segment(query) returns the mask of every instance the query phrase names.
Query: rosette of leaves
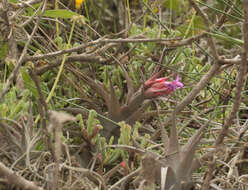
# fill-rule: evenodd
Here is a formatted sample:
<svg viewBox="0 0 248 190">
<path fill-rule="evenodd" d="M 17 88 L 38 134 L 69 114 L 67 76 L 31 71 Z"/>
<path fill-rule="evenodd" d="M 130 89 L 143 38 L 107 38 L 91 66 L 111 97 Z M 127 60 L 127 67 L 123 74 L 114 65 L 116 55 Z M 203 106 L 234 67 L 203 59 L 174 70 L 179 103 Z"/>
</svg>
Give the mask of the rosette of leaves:
<svg viewBox="0 0 248 190">
<path fill-rule="evenodd" d="M 183 86 L 176 86 L 169 90 L 167 83 L 173 83 L 173 86 L 176 81 L 181 84 L 181 83 L 176 80 L 171 82 L 166 82 L 165 81 L 165 78 L 157 78 L 165 71 L 156 69 L 152 77 L 137 89 L 135 89 L 133 84 L 132 79 L 126 69 L 121 65 L 120 65 L 127 84 L 127 90 L 124 96 L 125 98 L 125 104 L 121 105 L 122 104 L 117 95 L 115 87 L 110 77 L 106 74 L 109 82 L 107 86 L 102 82 L 95 80 L 88 75 L 78 71 L 73 68 L 68 69 L 79 78 L 82 80 L 103 99 L 105 104 L 107 108 L 107 114 L 103 117 L 97 117 L 103 126 L 102 135 L 108 139 L 113 135 L 119 138 L 120 134 L 120 128 L 116 123 L 123 121 L 128 124 L 132 125 L 137 121 L 144 117 L 145 110 L 147 109 L 151 102 L 151 99 L 158 97 L 158 96 L 167 95 L 174 91 L 177 88 Z M 155 86 L 161 82 L 165 82 L 163 86 Z M 69 109 L 66 111 L 70 111 L 73 109 Z M 82 109 L 81 111 L 85 113 Z M 107 117 L 108 119 L 104 118 Z"/>
<path fill-rule="evenodd" d="M 194 135 L 190 137 L 187 143 L 182 146 L 179 145 L 179 141 L 175 124 L 171 129 L 170 136 L 165 138 L 164 148 L 165 156 L 161 157 L 152 152 L 148 152 L 143 156 L 142 161 L 142 169 L 139 176 L 136 181 L 140 186 L 145 184 L 145 187 L 140 187 L 140 189 L 154 189 L 156 184 L 160 184 L 162 190 L 168 190 L 166 189 L 175 190 L 191 190 L 194 184 L 192 180 L 192 175 L 194 171 L 200 167 L 199 160 L 195 156 L 195 152 L 198 144 L 203 136 L 204 130 L 208 124 L 203 125 Z M 140 183 L 145 180 L 148 183 Z"/>
</svg>

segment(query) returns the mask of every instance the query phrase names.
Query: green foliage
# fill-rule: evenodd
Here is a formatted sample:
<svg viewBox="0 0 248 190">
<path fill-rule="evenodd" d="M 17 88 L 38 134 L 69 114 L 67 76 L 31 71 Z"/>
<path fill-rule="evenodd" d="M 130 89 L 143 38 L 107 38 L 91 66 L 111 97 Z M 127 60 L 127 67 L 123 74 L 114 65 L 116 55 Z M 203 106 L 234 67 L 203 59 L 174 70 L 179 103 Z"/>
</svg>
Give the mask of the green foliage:
<svg viewBox="0 0 248 190">
<path fill-rule="evenodd" d="M 88 119 L 86 125 L 83 120 L 82 115 L 77 115 L 77 119 L 81 128 L 81 132 L 83 133 L 84 139 L 93 145 L 95 145 L 99 143 L 100 137 L 99 131 L 102 130 L 102 126 L 100 124 L 99 120 L 97 120 L 97 112 L 96 114 L 95 110 L 90 110 L 89 113 Z"/>
<path fill-rule="evenodd" d="M 50 17 L 53 18 L 59 18 L 68 19 L 72 19 L 74 15 L 75 16 L 79 16 L 80 15 L 75 12 L 64 9 L 58 9 L 56 10 L 46 10 L 43 15 L 44 16 Z"/>
<path fill-rule="evenodd" d="M 0 60 L 4 60 L 2 59 L 6 56 L 8 48 L 8 43 L 6 42 L 1 44 L 0 45 Z"/>
<path fill-rule="evenodd" d="M 107 148 L 108 145 L 112 145 L 114 140 L 114 137 L 111 137 L 111 138 L 108 143 L 107 143 L 105 138 L 100 136 L 99 131 L 100 129 L 101 131 L 102 127 L 99 123 L 99 122 L 96 118 L 97 115 L 95 111 L 94 110 L 90 110 L 88 118 L 87 123 L 85 124 L 81 115 L 77 115 L 77 120 L 79 120 L 79 124 L 85 140 L 89 142 L 93 145 L 97 147 L 97 148 L 100 152 L 103 160 L 103 164 L 105 165 L 111 164 L 117 160 L 123 151 L 124 150 Z"/>
<path fill-rule="evenodd" d="M 87 122 L 87 132 L 90 136 L 91 135 L 95 126 L 100 123 L 97 119 L 96 121 L 96 118 L 97 114 L 95 110 L 90 110 Z"/>
<path fill-rule="evenodd" d="M 118 144 L 121 144 L 130 145 L 131 141 L 132 131 L 132 127 L 124 122 L 120 122 L 119 125 L 120 123 L 120 130 L 121 134 L 119 139 L 118 140 Z"/>
<path fill-rule="evenodd" d="M 224 33 L 218 32 L 214 32 L 216 33 L 210 33 L 210 34 L 220 40 L 225 41 L 223 42 L 227 44 L 228 46 L 228 43 L 230 47 L 230 44 L 232 48 L 234 44 L 235 45 L 236 45 L 240 47 L 243 45 L 243 40 L 241 40 L 237 38 L 235 38 Z"/>
<path fill-rule="evenodd" d="M 171 9 L 175 11 L 179 11 L 180 7 L 179 5 L 183 2 L 180 0 L 165 0 L 164 2 L 164 6 L 169 9 Z"/>
<path fill-rule="evenodd" d="M 98 116 L 94 110 L 90 110 L 90 112 L 86 124 L 83 120 L 82 115 L 77 115 L 77 119 L 81 128 L 81 132 L 82 132 L 85 140 L 89 142 L 93 145 L 97 147 L 97 149 L 101 154 L 102 159 L 104 165 L 111 165 L 117 160 L 121 158 L 124 160 L 128 159 L 128 154 L 126 150 L 123 150 L 119 148 L 111 148 L 107 146 L 112 145 L 113 145 L 114 140 L 114 136 L 112 136 L 108 143 L 104 137 L 101 137 L 100 132 L 103 128 L 100 124 L 96 117 Z M 136 123 L 133 130 L 130 125 L 129 125 L 124 122 L 120 122 L 120 136 L 118 140 L 118 144 L 121 145 L 128 145 L 132 146 L 133 145 L 132 140 L 132 138 L 137 139 L 139 135 L 138 134 L 138 130 L 140 127 L 140 123 Z M 142 146 L 146 146 L 147 144 L 142 143 Z"/>
<path fill-rule="evenodd" d="M 20 97 L 17 97 L 17 93 L 20 93 L 19 90 L 14 87 L 11 88 L 11 89 L 6 95 L 3 102 L 0 105 L 0 117 L 5 118 L 7 118 L 17 120 L 22 116 L 28 114 L 28 109 L 30 104 L 28 100 L 28 98 L 30 94 L 28 90 L 26 90 L 22 91 L 21 95 L 21 99 Z M 1 84 L 0 90 L 2 89 L 2 85 Z"/>
<path fill-rule="evenodd" d="M 13 3 L 18 3 L 18 0 L 8 0 L 8 2 Z"/>
<path fill-rule="evenodd" d="M 196 16 L 193 14 L 192 18 L 190 20 L 186 20 L 186 22 L 182 25 L 177 28 L 181 33 L 181 34 L 184 38 L 187 37 L 193 36 L 197 34 L 199 34 L 206 29 L 205 24 L 204 26 L 203 20 L 200 16 Z"/>
<path fill-rule="evenodd" d="M 35 87 L 34 81 L 33 81 L 28 73 L 27 69 L 25 67 L 21 69 L 22 78 L 24 83 L 25 88 L 29 90 L 34 96 L 34 97 L 38 98 L 38 92 L 36 88 Z"/>
</svg>

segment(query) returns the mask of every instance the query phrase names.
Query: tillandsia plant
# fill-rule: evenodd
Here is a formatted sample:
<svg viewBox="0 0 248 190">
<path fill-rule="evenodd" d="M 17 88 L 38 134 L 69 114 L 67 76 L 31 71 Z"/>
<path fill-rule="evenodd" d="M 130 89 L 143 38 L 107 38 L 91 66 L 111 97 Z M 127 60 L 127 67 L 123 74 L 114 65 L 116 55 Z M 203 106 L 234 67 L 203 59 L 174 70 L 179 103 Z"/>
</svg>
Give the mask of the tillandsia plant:
<svg viewBox="0 0 248 190">
<path fill-rule="evenodd" d="M 156 184 L 160 184 L 162 190 L 168 190 L 166 189 L 175 190 L 188 190 L 192 189 L 193 185 L 192 178 L 192 173 L 200 167 L 199 160 L 195 158 L 195 153 L 197 146 L 199 142 L 203 136 L 204 129 L 207 128 L 208 123 L 204 125 L 190 138 L 186 144 L 180 147 L 175 122 L 171 129 L 170 135 L 169 137 L 164 133 L 166 142 L 164 149 L 165 156 L 160 157 L 154 153 L 150 152 L 145 153 L 142 159 L 142 169 L 139 176 L 135 182 L 146 181 L 147 183 L 140 183 L 140 188 L 138 189 L 148 189 L 148 185 L 150 188 Z M 141 187 L 145 184 L 146 187 Z"/>
<path fill-rule="evenodd" d="M 133 85 L 132 80 L 128 73 L 123 66 L 121 66 L 125 78 L 127 82 L 127 89 L 126 101 L 124 105 L 122 105 L 117 96 L 112 82 L 109 78 L 109 90 L 102 82 L 96 81 L 84 74 L 74 70 L 70 68 L 70 71 L 79 77 L 89 86 L 101 97 L 103 98 L 107 107 L 108 114 L 105 116 L 110 119 L 110 120 L 100 117 L 99 119 L 103 127 L 102 133 L 104 137 L 108 139 L 113 135 L 119 137 L 120 131 L 118 126 L 109 120 L 116 122 L 124 121 L 129 124 L 133 124 L 141 118 L 143 113 L 150 104 L 150 100 L 154 98 L 170 94 L 175 91 L 175 90 L 184 86 L 182 82 L 179 81 L 179 77 L 178 75 L 174 81 L 168 81 L 166 77 L 159 78 L 162 72 L 163 71 L 157 71 L 153 74 L 151 78 L 144 82 L 144 83 L 140 88 L 135 91 Z"/>
</svg>

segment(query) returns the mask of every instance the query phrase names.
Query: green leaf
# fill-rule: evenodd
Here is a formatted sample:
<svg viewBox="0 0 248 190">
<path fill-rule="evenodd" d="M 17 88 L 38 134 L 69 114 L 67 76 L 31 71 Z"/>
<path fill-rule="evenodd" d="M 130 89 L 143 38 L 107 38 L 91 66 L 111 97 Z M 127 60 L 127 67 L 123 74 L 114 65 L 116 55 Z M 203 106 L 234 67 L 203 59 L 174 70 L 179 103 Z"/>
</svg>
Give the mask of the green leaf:
<svg viewBox="0 0 248 190">
<path fill-rule="evenodd" d="M 0 116 L 3 117 L 7 117 L 9 109 L 7 105 L 4 103 L 0 105 L 0 111 L 1 109 L 0 114 Z"/>
<path fill-rule="evenodd" d="M 81 114 L 78 114 L 76 117 L 79 122 L 79 124 L 81 128 L 81 130 L 84 130 L 85 128 L 84 122 Z"/>
<path fill-rule="evenodd" d="M 88 135 L 91 135 L 93 131 L 93 127 L 94 128 L 96 123 L 96 119 L 95 119 L 97 115 L 97 112 L 95 110 L 91 110 L 90 109 L 88 118 L 87 123 L 87 131 Z"/>
<path fill-rule="evenodd" d="M 6 42 L 7 43 L 3 43 L 0 48 L 0 60 L 1 60 L 6 56 L 8 48 L 8 43 Z"/>
<path fill-rule="evenodd" d="M 200 16 L 196 16 L 192 19 L 194 20 L 187 20 L 185 24 L 182 25 L 177 28 L 181 33 L 183 37 L 188 37 L 193 36 L 197 34 L 199 34 L 206 29 L 206 28 L 204 24 L 203 20 Z M 187 34 L 187 35 L 184 34 L 188 33 Z"/>
<path fill-rule="evenodd" d="M 43 16 L 45 16 L 53 18 L 59 18 L 70 19 L 74 16 L 81 16 L 75 12 L 70 11 L 65 9 L 57 9 L 55 10 L 48 10 L 44 12 Z"/>
<path fill-rule="evenodd" d="M 225 34 L 226 33 L 215 32 L 217 33 L 208 33 L 211 35 L 217 38 L 218 39 L 223 40 L 227 42 L 228 42 L 233 45 L 235 44 L 239 46 L 242 46 L 244 42 L 242 42 L 244 41 L 237 38 L 234 38 L 230 36 Z"/>
<path fill-rule="evenodd" d="M 21 112 L 23 107 L 24 107 L 25 102 L 23 99 L 19 101 L 18 104 L 16 104 L 15 108 L 11 110 L 11 112 L 8 117 L 11 118 L 15 118 L 13 117 L 17 118 L 19 112 Z"/>
<path fill-rule="evenodd" d="M 104 163 L 105 164 L 107 165 L 110 164 L 114 163 L 120 156 L 121 154 L 121 150 L 119 149 L 115 149 L 113 153 L 107 156 L 107 158 L 105 158 Z"/>
<path fill-rule="evenodd" d="M 164 2 L 164 6 L 167 8 L 171 9 L 175 11 L 179 11 L 179 0 L 167 0 Z"/>
<path fill-rule="evenodd" d="M 33 81 L 27 72 L 26 68 L 23 68 L 21 71 L 22 76 L 24 83 L 25 88 L 29 90 L 30 90 L 31 93 L 36 97 L 38 97 L 38 90 L 37 90 Z"/>
<path fill-rule="evenodd" d="M 17 4 L 18 2 L 18 0 L 8 0 L 8 2 Z"/>
<path fill-rule="evenodd" d="M 121 129 L 121 133 L 118 143 L 121 144 L 129 145 L 131 141 L 131 134 L 132 130 L 131 126 L 125 123 L 125 122 L 121 122 L 119 123 L 121 127 L 120 131 Z"/>
</svg>

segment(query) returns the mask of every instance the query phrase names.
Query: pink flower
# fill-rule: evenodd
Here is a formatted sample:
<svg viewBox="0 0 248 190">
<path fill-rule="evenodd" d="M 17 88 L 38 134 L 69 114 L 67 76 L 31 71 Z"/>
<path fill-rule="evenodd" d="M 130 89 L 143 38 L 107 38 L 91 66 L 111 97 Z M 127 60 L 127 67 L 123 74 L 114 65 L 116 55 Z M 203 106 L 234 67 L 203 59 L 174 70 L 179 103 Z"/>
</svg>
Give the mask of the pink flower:
<svg viewBox="0 0 248 190">
<path fill-rule="evenodd" d="M 144 87 L 145 89 L 144 94 L 146 98 L 152 98 L 156 97 L 170 94 L 172 92 L 178 88 L 182 88 L 184 86 L 182 82 L 179 81 L 179 75 L 178 77 L 177 75 L 176 80 L 170 82 L 166 81 L 166 78 L 157 78 L 153 77 L 147 81 L 145 82 Z"/>
</svg>

